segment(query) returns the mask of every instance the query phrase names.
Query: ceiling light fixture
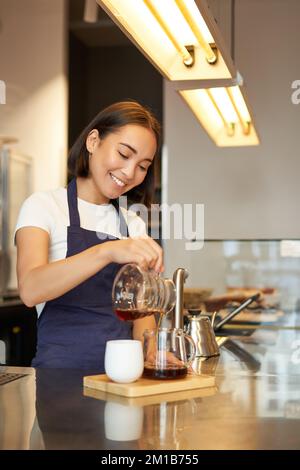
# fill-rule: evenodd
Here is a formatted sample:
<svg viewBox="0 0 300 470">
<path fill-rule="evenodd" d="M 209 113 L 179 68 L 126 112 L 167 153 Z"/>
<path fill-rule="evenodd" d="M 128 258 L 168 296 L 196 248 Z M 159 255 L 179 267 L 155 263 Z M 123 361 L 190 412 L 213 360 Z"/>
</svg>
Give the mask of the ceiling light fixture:
<svg viewBox="0 0 300 470">
<path fill-rule="evenodd" d="M 237 73 L 219 30 L 205 0 L 97 0 L 97 2 L 130 39 L 166 78 L 173 81 L 190 80 L 215 80 L 219 79 L 230 80 L 235 79 Z"/>
<path fill-rule="evenodd" d="M 202 89 L 177 90 L 191 109 L 203 127 L 217 146 L 244 146 L 259 145 L 259 140 L 249 110 L 249 106 L 246 101 L 245 92 L 240 86 L 234 86 L 230 87 L 221 87 Z"/>
</svg>

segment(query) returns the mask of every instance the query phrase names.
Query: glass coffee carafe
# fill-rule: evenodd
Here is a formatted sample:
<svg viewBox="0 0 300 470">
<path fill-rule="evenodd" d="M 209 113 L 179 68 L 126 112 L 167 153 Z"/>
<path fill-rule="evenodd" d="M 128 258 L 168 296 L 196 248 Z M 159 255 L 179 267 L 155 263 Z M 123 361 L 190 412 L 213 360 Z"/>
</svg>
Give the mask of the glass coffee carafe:
<svg viewBox="0 0 300 470">
<path fill-rule="evenodd" d="M 138 265 L 132 264 L 126 264 L 118 272 L 114 281 L 112 294 L 113 308 L 119 318 L 123 320 L 135 320 L 149 315 L 158 314 L 165 314 L 171 311 L 175 305 L 176 297 L 175 285 L 171 279 L 164 279 L 153 270 L 146 271 L 141 269 Z"/>
<path fill-rule="evenodd" d="M 176 328 L 158 328 L 160 329 L 145 330 L 144 335 L 144 377 L 154 379 L 178 379 L 183 378 L 187 375 L 189 367 L 195 357 L 196 349 L 193 339 L 185 333 L 182 329 Z"/>
</svg>

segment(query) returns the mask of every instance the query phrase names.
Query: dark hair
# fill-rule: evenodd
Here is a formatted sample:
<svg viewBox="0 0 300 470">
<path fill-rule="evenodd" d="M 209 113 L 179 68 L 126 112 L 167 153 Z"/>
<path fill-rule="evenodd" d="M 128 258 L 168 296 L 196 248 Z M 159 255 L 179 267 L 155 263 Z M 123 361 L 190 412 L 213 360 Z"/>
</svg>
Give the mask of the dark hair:
<svg viewBox="0 0 300 470">
<path fill-rule="evenodd" d="M 109 134 L 114 132 L 124 126 L 131 124 L 139 125 L 148 129 L 152 130 L 156 138 L 157 145 L 156 156 L 160 146 L 160 124 L 150 110 L 135 101 L 123 101 L 111 105 L 100 111 L 81 133 L 70 150 L 68 160 L 68 167 L 69 173 L 73 176 L 87 177 L 89 174 L 89 153 L 86 147 L 86 140 L 91 130 L 97 129 L 101 138 L 105 138 Z M 139 202 L 144 204 L 149 207 L 153 198 L 154 188 L 154 163 L 150 165 L 143 183 L 132 189 L 126 194 L 132 202 Z"/>
</svg>

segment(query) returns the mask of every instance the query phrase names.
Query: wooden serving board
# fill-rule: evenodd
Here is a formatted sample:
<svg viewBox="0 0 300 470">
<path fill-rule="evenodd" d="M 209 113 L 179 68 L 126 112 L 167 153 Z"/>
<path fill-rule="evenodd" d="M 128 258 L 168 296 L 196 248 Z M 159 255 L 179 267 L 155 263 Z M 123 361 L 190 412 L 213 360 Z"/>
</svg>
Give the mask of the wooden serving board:
<svg viewBox="0 0 300 470">
<path fill-rule="evenodd" d="M 110 393 L 126 397 L 137 397 L 182 391 L 185 390 L 197 389 L 209 387 L 213 387 L 215 384 L 215 377 L 207 375 L 188 375 L 185 379 L 167 380 L 154 380 L 141 378 L 135 382 L 125 384 L 112 382 L 105 374 L 100 375 L 90 376 L 84 376 L 84 386 L 94 389 L 100 390 L 104 392 Z"/>
<path fill-rule="evenodd" d="M 202 398 L 212 396 L 216 394 L 218 390 L 217 386 L 215 385 L 209 387 L 189 390 L 185 390 L 174 393 L 164 393 L 152 395 L 133 397 L 127 397 L 105 392 L 87 387 L 83 387 L 83 395 L 86 397 L 93 398 L 102 401 L 106 401 L 118 403 L 127 406 L 146 406 L 159 404 L 163 402 L 180 402 L 197 398 Z"/>
</svg>

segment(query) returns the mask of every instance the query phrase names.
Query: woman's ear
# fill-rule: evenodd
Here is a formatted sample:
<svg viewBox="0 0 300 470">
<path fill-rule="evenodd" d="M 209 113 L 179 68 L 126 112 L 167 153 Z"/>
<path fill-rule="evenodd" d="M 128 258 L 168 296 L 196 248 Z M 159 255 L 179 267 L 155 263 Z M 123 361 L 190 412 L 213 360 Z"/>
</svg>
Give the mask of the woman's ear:
<svg viewBox="0 0 300 470">
<path fill-rule="evenodd" d="M 100 143 L 100 138 L 99 133 L 97 129 L 94 129 L 90 131 L 86 140 L 86 147 L 89 153 L 92 154 Z"/>
</svg>

